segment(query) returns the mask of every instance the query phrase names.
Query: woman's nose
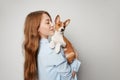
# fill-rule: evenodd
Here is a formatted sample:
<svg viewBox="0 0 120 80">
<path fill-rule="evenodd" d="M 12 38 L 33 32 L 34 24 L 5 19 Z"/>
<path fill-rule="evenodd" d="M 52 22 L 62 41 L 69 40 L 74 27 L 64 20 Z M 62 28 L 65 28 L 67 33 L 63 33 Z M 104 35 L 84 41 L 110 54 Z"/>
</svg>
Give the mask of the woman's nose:
<svg viewBox="0 0 120 80">
<path fill-rule="evenodd" d="M 54 25 L 51 21 L 50 25 L 51 27 L 49 28 L 54 29 Z"/>
<path fill-rule="evenodd" d="M 50 25 L 53 27 L 53 23 L 51 21 Z"/>
</svg>

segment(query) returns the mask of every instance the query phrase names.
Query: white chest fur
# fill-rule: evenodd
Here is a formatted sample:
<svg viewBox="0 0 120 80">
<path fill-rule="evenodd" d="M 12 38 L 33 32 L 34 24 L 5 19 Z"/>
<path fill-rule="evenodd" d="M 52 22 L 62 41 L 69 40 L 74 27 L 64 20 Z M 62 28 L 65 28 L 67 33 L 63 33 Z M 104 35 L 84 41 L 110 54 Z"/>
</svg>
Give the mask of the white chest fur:
<svg viewBox="0 0 120 80">
<path fill-rule="evenodd" d="M 60 50 L 61 45 L 63 47 L 65 47 L 66 44 L 64 40 L 63 39 L 63 34 L 60 32 L 55 31 L 55 33 L 51 38 L 50 46 L 51 48 L 55 48 L 56 53 L 58 53 Z"/>
</svg>

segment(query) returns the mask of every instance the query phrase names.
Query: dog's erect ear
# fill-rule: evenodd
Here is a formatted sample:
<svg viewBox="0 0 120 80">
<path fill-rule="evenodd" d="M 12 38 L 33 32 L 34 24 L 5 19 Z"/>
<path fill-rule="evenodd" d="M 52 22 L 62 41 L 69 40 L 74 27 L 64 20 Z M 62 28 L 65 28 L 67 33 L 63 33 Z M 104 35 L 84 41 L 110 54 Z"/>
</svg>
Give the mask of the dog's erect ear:
<svg viewBox="0 0 120 80">
<path fill-rule="evenodd" d="M 70 23 L 70 19 L 67 19 L 64 23 L 65 27 Z"/>
<path fill-rule="evenodd" d="M 55 23 L 59 23 L 60 21 L 60 16 L 58 14 L 55 19 Z"/>
</svg>

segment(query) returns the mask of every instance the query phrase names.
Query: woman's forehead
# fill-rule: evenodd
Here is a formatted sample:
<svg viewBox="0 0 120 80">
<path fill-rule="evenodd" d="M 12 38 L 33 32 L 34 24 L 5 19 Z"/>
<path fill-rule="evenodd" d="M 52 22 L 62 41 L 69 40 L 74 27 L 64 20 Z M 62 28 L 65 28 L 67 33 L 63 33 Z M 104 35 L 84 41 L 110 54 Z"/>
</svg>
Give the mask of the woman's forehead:
<svg viewBox="0 0 120 80">
<path fill-rule="evenodd" d="M 50 18 L 47 14 L 43 14 L 42 16 L 42 20 L 43 19 L 47 21 L 51 20 L 50 19 Z"/>
</svg>

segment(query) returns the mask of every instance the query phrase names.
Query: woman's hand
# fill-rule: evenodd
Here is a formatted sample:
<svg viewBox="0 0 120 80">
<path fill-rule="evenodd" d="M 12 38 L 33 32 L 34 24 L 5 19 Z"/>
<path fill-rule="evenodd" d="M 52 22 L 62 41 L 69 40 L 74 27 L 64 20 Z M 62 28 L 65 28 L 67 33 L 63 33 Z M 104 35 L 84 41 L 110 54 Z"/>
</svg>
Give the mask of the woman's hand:
<svg viewBox="0 0 120 80">
<path fill-rule="evenodd" d="M 76 72 L 74 70 L 72 73 L 72 77 L 74 78 L 76 74 Z"/>
</svg>

